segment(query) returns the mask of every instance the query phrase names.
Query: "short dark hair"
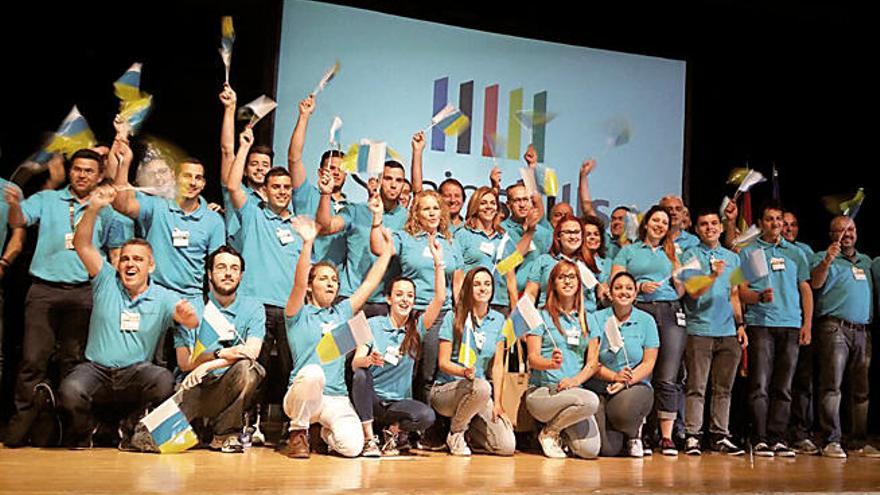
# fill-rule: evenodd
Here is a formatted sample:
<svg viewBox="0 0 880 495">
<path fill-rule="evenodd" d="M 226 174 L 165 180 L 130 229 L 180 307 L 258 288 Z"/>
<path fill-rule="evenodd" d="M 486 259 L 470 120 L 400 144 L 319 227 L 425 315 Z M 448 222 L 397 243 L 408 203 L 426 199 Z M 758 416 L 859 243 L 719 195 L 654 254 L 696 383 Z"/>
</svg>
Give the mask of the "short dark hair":
<svg viewBox="0 0 880 495">
<path fill-rule="evenodd" d="M 222 245 L 207 256 L 205 264 L 205 274 L 207 278 L 212 270 L 213 270 L 215 258 L 221 254 L 229 254 L 238 258 L 239 258 L 241 265 L 241 271 L 244 272 L 245 268 L 245 261 L 242 255 L 234 248 L 228 245 Z"/>
<path fill-rule="evenodd" d="M 188 156 L 181 160 L 179 164 L 188 163 L 199 165 L 203 167 L 204 169 L 204 163 L 200 160 L 197 158 L 190 156 Z"/>
<path fill-rule="evenodd" d="M 266 174 L 264 178 L 264 183 L 268 183 L 269 179 L 276 176 L 291 177 L 290 173 L 286 168 L 280 167 L 274 167 L 269 170 Z"/>
<path fill-rule="evenodd" d="M 264 145 L 254 145 L 247 154 L 246 161 L 249 160 L 251 155 L 256 153 L 257 154 L 261 154 L 269 156 L 270 162 L 274 160 L 274 151 L 271 147 Z"/>
<path fill-rule="evenodd" d="M 399 169 L 403 170 L 405 174 L 405 169 L 403 165 L 398 162 L 394 160 L 389 160 L 384 163 L 384 167 L 386 168 Z"/>
<path fill-rule="evenodd" d="M 719 212 L 715 210 L 710 207 L 703 207 L 698 210 L 694 218 L 694 223 L 698 223 L 699 219 L 704 216 L 713 215 L 717 216 L 721 221 L 721 216 Z"/>
<path fill-rule="evenodd" d="M 786 211 L 781 202 L 774 199 L 763 202 L 758 210 L 759 218 L 763 218 L 767 210 L 777 210 L 781 212 L 785 212 Z"/>
<path fill-rule="evenodd" d="M 147 248 L 152 253 L 153 252 L 151 244 L 146 240 L 142 238 L 133 238 L 126 241 L 122 244 L 120 248 L 120 252 L 129 246 L 143 246 Z"/>
<path fill-rule="evenodd" d="M 70 158 L 69 163 L 72 165 L 73 162 L 78 159 L 82 159 L 91 160 L 97 162 L 100 171 L 103 171 L 104 165 L 104 160 L 101 154 L 92 150 L 88 148 L 83 148 L 76 151 Z"/>
<path fill-rule="evenodd" d="M 321 157 L 319 167 L 322 168 L 326 166 L 330 158 L 338 157 L 343 158 L 345 157 L 345 153 L 340 150 L 332 150 L 332 149 L 324 152 Z"/>
<path fill-rule="evenodd" d="M 630 214 L 631 210 L 629 207 L 621 205 L 622 206 L 618 206 L 612 210 L 612 215 L 618 211 L 618 210 L 622 210 Z"/>
<path fill-rule="evenodd" d="M 611 279 L 609 283 L 609 287 L 613 286 L 617 279 L 621 278 L 622 277 L 627 277 L 631 279 L 633 283 L 637 285 L 637 282 L 634 276 L 628 272 L 624 271 L 621 271 L 614 275 Z"/>
<path fill-rule="evenodd" d="M 450 177 L 441 182 L 437 190 L 441 192 L 443 187 L 448 184 L 451 184 L 459 188 L 463 196 L 465 196 L 465 191 L 463 186 L 457 179 Z"/>
</svg>

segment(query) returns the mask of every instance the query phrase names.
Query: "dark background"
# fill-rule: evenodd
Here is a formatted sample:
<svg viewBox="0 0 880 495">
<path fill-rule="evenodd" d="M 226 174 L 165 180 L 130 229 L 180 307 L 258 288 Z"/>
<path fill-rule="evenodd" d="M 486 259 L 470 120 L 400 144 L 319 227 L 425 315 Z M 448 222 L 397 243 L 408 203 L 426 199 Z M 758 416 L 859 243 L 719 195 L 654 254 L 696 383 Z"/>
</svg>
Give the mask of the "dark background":
<svg viewBox="0 0 880 495">
<path fill-rule="evenodd" d="M 801 238 L 818 250 L 824 249 L 829 215 L 821 205 L 820 196 L 866 188 L 867 199 L 859 215 L 861 250 L 872 255 L 880 253 L 880 239 L 867 227 L 877 216 L 874 182 L 868 182 L 870 133 L 876 131 L 875 100 L 876 76 L 869 76 L 869 66 L 876 63 L 867 8 L 853 1 L 703 1 L 683 2 L 544 2 L 521 7 L 509 2 L 336 2 L 403 16 L 536 39 L 687 60 L 687 116 L 683 192 L 692 209 L 718 205 L 723 194 L 730 192 L 723 182 L 731 168 L 747 163 L 769 176 L 771 162 L 779 167 L 782 200 L 801 217 Z M 142 89 L 154 95 L 154 109 L 142 132 L 169 139 L 206 163 L 209 177 L 206 198 L 219 200 L 218 162 L 221 107 L 217 97 L 224 79 L 218 53 L 220 15 L 234 15 L 236 34 L 231 81 L 242 104 L 264 93 L 274 95 L 281 1 L 185 1 L 174 2 L 84 3 L 6 2 L 0 11 L 0 84 L 4 89 L 0 137 L 0 175 L 8 178 L 17 165 L 38 148 L 43 133 L 54 129 L 76 103 L 100 141 L 112 140 L 112 119 L 118 108 L 111 84 L 135 61 L 144 62 Z M 18 354 L 27 257 L 21 257 L 5 284 L 7 289 L 6 366 L 3 404 L 8 410 L 11 374 Z M 257 141 L 271 145 L 272 118 L 258 127 Z M 754 207 L 770 194 L 769 183 L 755 187 Z"/>
</svg>

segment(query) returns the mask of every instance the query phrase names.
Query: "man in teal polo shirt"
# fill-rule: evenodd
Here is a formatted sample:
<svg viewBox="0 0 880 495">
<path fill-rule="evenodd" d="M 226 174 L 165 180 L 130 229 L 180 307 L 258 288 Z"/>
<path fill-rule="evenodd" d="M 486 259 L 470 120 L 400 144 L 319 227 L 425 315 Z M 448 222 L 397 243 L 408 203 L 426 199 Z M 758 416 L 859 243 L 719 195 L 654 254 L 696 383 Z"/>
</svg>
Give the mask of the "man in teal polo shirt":
<svg viewBox="0 0 880 495">
<path fill-rule="evenodd" d="M 814 359 L 813 344 L 800 347 L 798 361 L 792 386 L 792 407 L 789 427 L 793 449 L 799 453 L 809 455 L 817 454 L 819 450 L 811 439 L 814 416 L 813 411 Z M 797 240 L 799 232 L 799 223 L 795 214 L 790 211 L 784 211 L 782 236 L 801 250 L 809 262 L 813 257 L 815 251 L 807 244 Z"/>
<path fill-rule="evenodd" d="M 291 225 L 292 215 L 289 208 L 291 200 L 292 180 L 287 170 L 275 167 L 266 174 L 264 188 L 267 199 L 258 201 L 253 195 L 246 192 L 241 183 L 245 164 L 253 139 L 252 129 L 248 128 L 241 133 L 240 144 L 227 184 L 232 206 L 241 226 L 242 256 L 250 269 L 242 277 L 241 294 L 255 299 L 265 306 L 265 328 L 266 343 L 260 355 L 260 363 L 268 369 L 273 349 L 277 352 L 280 376 L 288 376 L 292 367 L 292 358 L 289 353 L 283 311 L 293 280 L 296 261 L 301 254 L 302 242 Z M 282 396 L 267 398 L 271 402 L 280 401 Z M 260 403 L 264 402 L 267 397 L 260 397 Z"/>
<path fill-rule="evenodd" d="M 533 264 L 537 262 L 541 255 L 548 252 L 552 243 L 553 234 L 547 221 L 533 222 L 535 216 L 542 217 L 540 202 L 540 196 L 529 197 L 526 187 L 520 182 L 507 187 L 506 193 L 510 216 L 501 222 L 501 226 L 505 229 L 506 234 L 514 244 L 518 245 L 523 238 L 531 233 L 532 237 L 527 249 L 517 247 L 522 252 L 527 252 L 521 265 L 516 268 L 517 291 L 521 294 L 525 289 Z"/>
<path fill-rule="evenodd" d="M 754 454 L 763 457 L 791 457 L 796 454 L 784 443 L 784 435 L 789 421 L 791 404 L 791 385 L 796 366 L 799 345 L 808 345 L 811 340 L 812 293 L 808 281 L 810 277 L 808 263 L 802 251 L 782 237 L 783 210 L 779 202 L 770 202 L 760 210 L 761 236 L 740 251 L 741 264 L 749 263 L 751 252 L 762 248 L 768 264 L 769 276 L 753 282 L 741 284 L 739 288 L 741 301 L 747 305 L 745 320 L 747 325 L 749 374 L 749 402 L 753 424 Z"/>
<path fill-rule="evenodd" d="M 245 451 L 240 439 L 243 426 L 243 416 L 250 406 L 259 385 L 265 376 L 265 370 L 256 360 L 260 353 L 265 334 L 266 314 L 263 304 L 255 298 L 237 293 L 245 268 L 245 260 L 232 247 L 223 246 L 210 254 L 206 262 L 206 277 L 209 282 L 206 305 L 197 333 L 179 329 L 175 335 L 178 368 L 187 373 L 181 384 L 183 391 L 179 405 L 181 410 L 191 422 L 197 418 L 209 419 L 214 434 L 209 448 L 226 453 L 239 453 Z M 215 331 L 220 339 L 216 342 L 207 346 L 204 352 L 192 358 L 196 335 L 205 335 Z"/>
<path fill-rule="evenodd" d="M 20 203 L 20 190 L 7 188 L 6 197 L 8 205 L 9 225 L 14 228 L 38 225 L 38 238 L 30 269 L 33 282 L 26 298 L 22 359 L 15 387 L 15 415 L 10 422 L 5 443 L 8 447 L 27 444 L 31 426 L 37 411 L 33 406 L 35 391 L 40 390 L 52 401 L 52 386 L 45 382 L 50 359 L 58 343 L 56 356 L 60 378 L 66 376 L 75 365 L 82 361 L 92 304 L 92 291 L 88 281 L 88 273 L 73 249 L 74 230 L 81 219 L 93 191 L 101 179 L 102 158 L 95 151 L 82 149 L 73 154 L 70 161 L 69 177 L 70 185 L 62 190 L 45 190 L 37 193 Z M 120 231 L 111 211 L 106 209 L 99 217 L 92 242 L 106 252 L 121 246 Z"/>
<path fill-rule="evenodd" d="M 64 431 L 67 445 L 78 448 L 91 446 L 92 414 L 96 407 L 117 409 L 127 407 L 120 429 L 122 434 L 121 449 L 130 448 L 130 437 L 136 423 L 146 408 L 157 405 L 173 393 L 173 377 L 169 371 L 149 362 L 162 332 L 175 321 L 189 328 L 197 328 L 199 321 L 194 308 L 178 294 L 150 281 L 155 265 L 150 244 L 140 238 L 127 241 L 121 249 L 118 272 L 104 258 L 92 242 L 99 212 L 112 201 L 116 193 L 111 186 L 101 186 L 94 194 L 77 228 L 73 240 L 75 250 L 91 280 L 94 304 L 89 324 L 88 343 L 85 352 L 86 361 L 76 366 L 59 386 L 59 402 L 68 426 Z"/>
<path fill-rule="evenodd" d="M 320 230 L 320 236 L 342 234 L 346 242 L 346 253 L 345 264 L 340 271 L 340 285 L 339 294 L 341 298 L 349 298 L 360 286 L 364 278 L 377 258 L 370 252 L 370 233 L 374 219 L 367 203 L 349 203 L 336 215 L 331 213 L 332 178 L 329 172 L 323 171 L 318 184 L 322 196 L 316 214 L 316 221 Z M 399 205 L 399 198 L 406 180 L 404 167 L 396 161 L 386 161 L 383 168 L 383 173 L 379 181 L 379 195 L 383 206 L 381 223 L 393 232 L 402 230 L 407 219 L 408 211 Z M 395 257 L 384 276 L 382 282 L 362 308 L 367 317 L 388 315 L 388 305 L 384 297 L 385 284 L 401 273 Z"/>
<path fill-rule="evenodd" d="M 711 371 L 712 385 L 711 421 L 709 426 L 710 442 L 705 442 L 714 450 L 731 455 L 740 455 L 745 452 L 730 440 L 729 421 L 731 392 L 743 349 L 748 345 L 737 287 L 730 284 L 729 276 L 740 264 L 738 256 L 720 245 L 719 239 L 723 231 L 723 225 L 717 212 L 707 210 L 699 213 L 696 219 L 696 229 L 701 243 L 685 251 L 682 257 L 683 265 L 696 257 L 700 263 L 700 273 L 711 277 L 712 285 L 693 293 L 688 293 L 683 299 L 688 334 L 685 355 L 687 373 L 685 415 L 686 453 L 690 455 L 700 455 L 704 412 L 704 401 L 707 384 Z"/>
<path fill-rule="evenodd" d="M 310 96 L 299 103 L 299 115 L 290 142 L 288 156 L 288 168 L 292 179 L 294 212 L 298 215 L 315 216 L 321 199 L 321 193 L 315 184 L 310 182 L 302 159 L 302 155 L 308 123 L 315 108 L 315 96 Z M 332 213 L 337 216 L 348 203 L 342 190 L 347 174 L 341 167 L 344 152 L 336 150 L 326 150 L 320 160 L 319 169 L 328 171 L 332 179 L 332 191 L 329 196 Z M 312 257 L 313 262 L 328 261 L 339 267 L 344 267 L 346 256 L 346 240 L 343 232 L 321 235 L 315 242 Z"/>
<path fill-rule="evenodd" d="M 674 241 L 676 248 L 676 253 L 679 257 L 685 251 L 699 244 L 701 240 L 697 237 L 682 229 L 682 225 L 686 208 L 681 197 L 674 195 L 669 195 L 664 197 L 660 201 L 660 206 L 665 208 L 670 213 L 669 235 Z"/>
<path fill-rule="evenodd" d="M 200 195 L 206 183 L 204 166 L 195 158 L 187 158 L 182 161 L 176 174 L 176 198 L 172 200 L 133 191 L 128 182 L 131 152 L 126 145 L 123 149 L 124 157 L 118 168 L 115 183 L 118 193 L 112 207 L 121 213 L 135 220 L 140 230 L 152 247 L 156 262 L 156 271 L 154 277 L 156 283 L 185 297 L 198 309 L 202 307 L 203 273 L 205 260 L 209 254 L 226 242 L 224 224 L 220 215 L 208 209 L 207 202 Z M 170 355 L 166 355 L 163 337 L 156 357 L 159 364 L 166 365 L 171 361 Z"/>
<path fill-rule="evenodd" d="M 851 451 L 860 451 L 867 456 L 880 457 L 880 451 L 866 444 L 869 393 L 870 337 L 867 327 L 872 318 L 873 283 L 870 257 L 856 251 L 857 231 L 854 221 L 850 217 L 840 216 L 833 219 L 830 226 L 831 243 L 826 251 L 816 253 L 812 260 L 811 285 L 817 292 L 816 314 L 817 321 L 815 335 L 818 356 L 820 392 L 819 425 L 821 439 L 825 444 L 821 455 L 836 458 L 847 458 L 841 444 L 840 408 L 841 400 L 841 386 L 845 377 L 849 385 L 852 425 L 851 441 L 848 446 Z"/>
</svg>

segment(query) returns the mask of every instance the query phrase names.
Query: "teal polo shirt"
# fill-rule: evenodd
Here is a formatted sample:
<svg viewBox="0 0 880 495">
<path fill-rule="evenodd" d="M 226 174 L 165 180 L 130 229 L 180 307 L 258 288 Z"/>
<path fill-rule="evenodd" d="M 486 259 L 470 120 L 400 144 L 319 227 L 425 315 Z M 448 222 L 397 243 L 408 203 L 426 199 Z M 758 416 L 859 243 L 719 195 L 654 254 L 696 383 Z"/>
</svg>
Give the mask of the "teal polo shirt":
<svg viewBox="0 0 880 495">
<path fill-rule="evenodd" d="M 687 250 L 682 257 L 682 265 L 695 258 L 699 259 L 701 266 L 700 274 L 707 275 L 711 274 L 711 261 L 716 260 L 723 260 L 726 264 L 725 270 L 714 282 L 707 293 L 695 299 L 686 294 L 683 300 L 684 310 L 686 314 L 686 327 L 689 335 L 708 337 L 723 337 L 736 335 L 736 328 L 732 306 L 730 302 L 731 285 L 729 279 L 730 275 L 740 264 L 739 256 L 719 244 L 716 248 L 711 248 L 701 242 L 700 244 Z"/>
<path fill-rule="evenodd" d="M 782 238 L 776 246 L 759 238 L 743 248 L 739 254 L 741 264 L 748 263 L 748 254 L 757 249 L 763 249 L 768 263 L 769 276 L 749 284 L 750 289 L 759 292 L 767 288 L 773 288 L 773 301 L 769 303 L 759 303 L 746 306 L 745 324 L 753 326 L 800 328 L 802 321 L 802 316 L 799 284 L 810 279 L 808 262 L 802 250 Z"/>
<path fill-rule="evenodd" d="M 205 352 L 211 354 L 218 350 L 244 344 L 250 338 L 264 339 L 266 318 L 264 305 L 254 298 L 238 294 L 229 306 L 223 307 L 209 291 L 208 300 L 214 304 L 225 318 L 234 326 L 237 333 L 232 340 L 226 340 L 220 341 L 207 348 Z M 187 330 L 179 325 L 175 328 L 174 343 L 175 348 L 186 347 L 191 349 L 194 347 L 197 334 L 201 327 L 209 324 L 203 318 L 204 309 L 199 310 L 201 323 L 198 331 Z M 227 371 L 229 367 L 223 367 L 210 371 L 215 375 L 221 375 Z"/>
<path fill-rule="evenodd" d="M 553 233 L 546 222 L 542 222 L 537 225 L 532 242 L 534 249 L 530 249 L 524 257 L 524 261 L 516 270 L 517 290 L 520 294 L 524 291 L 533 265 L 541 255 L 548 252 L 552 244 L 552 239 Z M 524 233 L 524 229 L 522 225 L 514 221 L 511 216 L 502 221 L 501 225 L 509 237 L 514 247 L 518 244 Z"/>
<path fill-rule="evenodd" d="M 158 284 L 191 297 L 200 297 L 203 290 L 203 280 L 205 272 L 205 261 L 208 255 L 226 242 L 223 220 L 218 213 L 210 211 L 204 198 L 199 197 L 199 207 L 191 213 L 185 213 L 174 200 L 170 200 L 137 192 L 136 196 L 140 206 L 140 211 L 137 222 L 153 249 L 156 267 L 154 274 L 155 280 Z"/>
<path fill-rule="evenodd" d="M 60 190 L 47 190 L 36 193 L 22 202 L 21 206 L 27 227 L 39 224 L 36 248 L 30 266 L 30 275 L 51 282 L 71 284 L 86 283 L 89 279 L 88 274 L 72 245 L 72 237 L 70 237 L 71 248 L 67 249 L 66 236 L 73 234 L 88 204 L 77 201 L 68 186 Z M 121 247 L 125 239 L 120 225 L 116 220 L 112 208 L 102 208 L 97 217 L 92 239 L 93 245 L 107 254 L 109 250 Z"/>
<path fill-rule="evenodd" d="M 673 266 L 662 246 L 654 248 L 642 241 L 637 241 L 623 247 L 614 259 L 613 264 L 621 266 L 628 272 L 634 276 L 638 283 L 649 281 L 655 282 L 664 281 L 653 294 L 638 293 L 637 300 L 641 302 L 672 301 L 677 300 L 678 296 L 671 280 Z"/>
<path fill-rule="evenodd" d="M 514 252 L 516 248 L 515 244 L 505 239 L 504 233 L 494 232 L 491 236 L 483 231 L 464 226 L 455 233 L 454 242 L 462 257 L 462 268 L 465 273 L 476 267 L 482 267 L 488 269 L 494 276 L 494 291 L 492 304 L 508 307 L 510 303 L 506 280 L 506 276 L 501 275 L 495 271 L 495 265 L 500 261 Z"/>
<path fill-rule="evenodd" d="M 91 282 L 93 293 L 93 305 L 85 354 L 86 359 L 99 365 L 111 368 L 123 368 L 137 363 L 152 360 L 160 335 L 172 324 L 175 305 L 181 300 L 181 296 L 149 280 L 148 289 L 132 300 L 117 275 L 117 271 L 108 262 L 104 261 L 102 268 Z M 123 323 L 138 320 L 133 325 Z"/>
<path fill-rule="evenodd" d="M 352 307 L 349 300 L 344 300 L 337 304 L 324 309 L 310 304 L 305 304 L 295 316 L 289 317 L 285 316 L 285 323 L 288 340 L 293 359 L 293 367 L 289 380 L 289 384 L 293 383 L 297 373 L 305 366 L 309 364 L 317 364 L 323 369 L 325 376 L 325 382 L 324 395 L 333 396 L 348 396 L 348 391 L 345 381 L 344 373 L 346 360 L 344 356 L 325 364 L 321 364 L 316 348 L 324 333 L 329 332 L 337 326 L 346 322 L 353 317 Z"/>
<path fill-rule="evenodd" d="M 560 369 L 532 370 L 530 380 L 530 385 L 553 387 L 564 378 L 571 378 L 578 374 L 584 367 L 586 350 L 588 346 L 588 336 L 582 333 L 578 315 L 576 311 L 571 314 L 559 313 L 559 327 L 554 323 L 550 314 L 547 310 L 541 310 L 543 324 L 536 328 L 529 331 L 529 335 L 541 336 L 541 356 L 547 359 L 551 359 L 555 343 L 562 353 L 563 361 Z"/>
<path fill-rule="evenodd" d="M 8 211 L 9 207 L 7 202 L 5 200 L 0 202 L 0 249 L 4 249 L 8 233 Z M 18 186 L 4 179 L 0 178 L 0 191 L 4 190 L 8 187 L 12 187 L 21 192 Z"/>
<path fill-rule="evenodd" d="M 320 235 L 314 242 L 312 258 L 313 262 L 324 261 L 329 261 L 341 270 L 346 260 L 346 244 L 345 233 L 341 231 L 330 235 Z M 320 199 L 320 192 L 316 186 L 306 179 L 298 188 L 293 190 L 292 203 L 296 215 L 305 215 L 313 219 L 316 215 Z M 338 215 L 347 203 L 343 201 L 338 202 L 331 197 L 331 215 Z"/>
<path fill-rule="evenodd" d="M 416 289 L 414 309 L 424 311 L 434 296 L 434 266 L 433 257 L 428 247 L 428 235 L 423 232 L 413 236 L 403 231 L 395 231 L 392 236 L 395 251 L 400 262 L 401 275 L 413 280 Z M 455 244 L 444 238 L 438 234 L 436 238 L 442 245 L 447 285 L 446 298 L 442 309 L 451 309 L 451 285 L 453 273 L 462 267 L 461 256 Z"/>
<path fill-rule="evenodd" d="M 339 275 L 340 279 L 340 296 L 349 297 L 360 287 L 370 269 L 377 259 L 372 253 L 370 247 L 370 235 L 373 219 L 373 215 L 366 203 L 349 203 L 338 213 L 344 223 L 344 228 L 341 232 L 344 236 L 346 244 L 345 264 Z M 386 284 L 401 273 L 398 260 L 395 256 L 384 274 L 382 282 L 370 297 L 368 302 L 373 303 L 385 302 L 384 291 Z M 392 210 L 383 213 L 383 225 L 393 232 L 402 230 L 407 219 L 408 213 L 406 209 L 397 206 Z"/>
<path fill-rule="evenodd" d="M 874 287 L 872 272 L 872 260 L 866 255 L 856 252 L 853 260 L 849 259 L 841 253 L 831 262 L 825 283 L 817 292 L 815 311 L 816 316 L 831 316 L 858 324 L 868 324 L 872 318 L 872 295 Z M 826 255 L 826 250 L 813 255 L 811 268 L 817 267 L 822 261 Z"/>
<path fill-rule="evenodd" d="M 538 283 L 540 287 L 540 294 L 538 303 L 538 307 L 543 307 L 546 302 L 550 274 L 558 262 L 565 258 L 561 255 L 557 255 L 545 254 L 540 256 L 536 263 L 533 265 L 528 281 Z M 608 259 L 595 256 L 595 260 L 600 273 L 592 273 L 600 283 L 607 283 L 610 275 L 611 264 Z M 596 287 L 589 291 L 585 285 L 582 289 L 584 298 L 585 311 L 592 312 L 597 309 Z"/>
<path fill-rule="evenodd" d="M 462 330 L 462 339 L 467 335 L 471 347 L 477 355 L 477 360 L 475 366 L 475 378 L 486 379 L 486 372 L 495 354 L 497 343 L 505 340 L 502 331 L 505 317 L 491 308 L 481 322 L 474 325 L 472 333 Z M 451 361 L 456 364 L 461 364 L 459 360 L 459 348 L 455 348 L 454 331 L 453 327 L 454 317 L 454 311 L 449 311 L 445 315 L 439 331 L 439 340 L 453 343 L 453 348 L 451 354 Z M 443 384 L 462 379 L 464 377 L 448 375 L 438 369 L 435 384 Z"/>
<path fill-rule="evenodd" d="M 796 240 L 793 244 L 797 247 L 803 252 L 806 257 L 809 262 L 815 253 L 813 249 L 808 245 L 804 243 Z"/>
<path fill-rule="evenodd" d="M 678 235 L 673 241 L 676 247 L 676 255 L 681 256 L 685 252 L 701 243 L 700 239 L 696 236 L 684 230 L 680 230 Z"/>
<path fill-rule="evenodd" d="M 227 187 L 221 186 L 222 197 L 224 208 L 224 220 L 226 227 L 227 240 L 228 245 L 241 252 L 243 248 L 241 229 L 241 223 L 238 215 L 231 200 L 231 196 Z M 258 203 L 264 201 L 257 191 L 242 183 L 241 188 L 245 193 L 248 199 L 253 199 Z M 293 212 L 292 203 L 288 209 Z"/>
<path fill-rule="evenodd" d="M 880 256 L 876 257 L 872 264 L 872 273 L 873 287 L 880 287 Z M 880 296 L 875 296 L 876 300 L 875 302 L 880 308 Z"/>
<path fill-rule="evenodd" d="M 604 234 L 605 240 L 606 254 L 606 258 L 613 261 L 618 253 L 622 248 L 618 238 L 611 235 L 610 231 L 605 231 Z"/>
<path fill-rule="evenodd" d="M 242 208 L 237 211 L 241 224 L 242 255 L 245 261 L 245 270 L 242 275 L 240 293 L 255 298 L 263 304 L 284 308 L 293 286 L 295 267 L 302 250 L 302 239 L 291 225 L 292 215 L 284 218 L 273 212 L 264 201 L 255 201 L 254 196 L 248 196 Z"/>
<path fill-rule="evenodd" d="M 395 328 L 389 316 L 376 316 L 368 320 L 374 339 L 372 350 L 384 356 L 390 354 L 398 357 L 395 365 L 387 359 L 382 367 L 372 365 L 369 369 L 373 377 L 373 386 L 378 397 L 384 401 L 398 401 L 412 398 L 413 371 L 415 363 L 409 353 L 404 353 L 400 351 L 405 335 L 405 328 Z M 423 317 L 419 317 L 416 323 L 416 329 L 420 336 L 424 336 L 425 332 Z"/>
<path fill-rule="evenodd" d="M 596 338 L 600 339 L 599 358 L 601 365 L 616 373 L 628 365 L 632 370 L 642 362 L 645 349 L 660 348 L 660 342 L 659 335 L 655 321 L 651 315 L 634 307 L 627 321 L 619 323 L 620 332 L 625 346 L 616 353 L 612 352 L 608 345 L 608 340 L 605 333 L 605 326 L 609 318 L 614 317 L 613 308 L 609 307 L 598 311 L 588 316 L 588 325 L 590 329 L 590 338 Z M 650 386 L 650 377 L 641 382 Z"/>
</svg>

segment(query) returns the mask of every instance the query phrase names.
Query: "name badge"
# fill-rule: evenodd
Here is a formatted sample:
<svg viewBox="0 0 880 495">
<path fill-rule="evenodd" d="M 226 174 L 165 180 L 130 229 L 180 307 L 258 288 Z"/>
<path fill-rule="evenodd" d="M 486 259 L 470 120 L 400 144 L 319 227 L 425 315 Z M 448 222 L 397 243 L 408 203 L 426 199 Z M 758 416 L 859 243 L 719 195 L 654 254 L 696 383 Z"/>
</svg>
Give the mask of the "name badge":
<svg viewBox="0 0 880 495">
<path fill-rule="evenodd" d="M 573 346 L 578 346 L 580 342 L 580 337 L 581 335 L 579 329 L 575 328 L 571 328 L 566 330 L 566 340 L 568 345 Z"/>
<path fill-rule="evenodd" d="M 681 327 L 685 327 L 686 325 L 686 317 L 684 312 L 680 310 L 678 310 L 675 315 L 676 317 L 677 325 Z"/>
<path fill-rule="evenodd" d="M 866 275 L 863 269 L 853 266 L 852 268 L 852 272 L 855 280 L 860 280 L 862 281 L 867 280 Z"/>
<path fill-rule="evenodd" d="M 431 252 L 430 247 L 426 245 L 423 251 L 422 256 L 428 258 L 433 259 L 433 255 Z"/>
<path fill-rule="evenodd" d="M 74 233 L 66 233 L 65 236 L 65 249 L 72 250 L 74 249 L 73 239 L 74 237 Z"/>
<path fill-rule="evenodd" d="M 386 349 L 383 359 L 386 363 L 390 364 L 395 367 L 399 362 L 400 357 L 399 354 L 399 347 L 389 345 Z"/>
<path fill-rule="evenodd" d="M 333 330 L 337 325 L 336 323 L 332 322 L 325 322 L 321 324 L 322 335 L 327 333 Z"/>
<path fill-rule="evenodd" d="M 121 316 L 120 323 L 120 327 L 121 331 L 134 332 L 139 331 L 140 314 L 135 312 L 122 311 Z"/>
<path fill-rule="evenodd" d="M 480 244 L 480 251 L 486 254 L 491 257 L 495 255 L 495 247 L 496 246 L 491 243 L 487 242 L 484 242 Z"/>
<path fill-rule="evenodd" d="M 474 338 L 475 344 L 478 350 L 482 350 L 483 347 L 485 343 L 486 339 L 485 333 L 481 331 L 474 331 Z"/>
<path fill-rule="evenodd" d="M 537 248 L 533 241 L 530 243 L 528 251 L 531 252 L 537 250 Z"/>
<path fill-rule="evenodd" d="M 342 203 L 338 202 L 332 205 L 335 213 L 337 214 L 346 206 L 345 203 Z"/>
<path fill-rule="evenodd" d="M 189 247 L 190 232 L 188 231 L 182 230 L 175 228 L 172 232 L 172 243 L 174 247 Z"/>
<path fill-rule="evenodd" d="M 785 258 L 771 258 L 770 263 L 772 271 L 781 271 L 785 270 Z"/>
<path fill-rule="evenodd" d="M 286 245 L 294 241 L 294 235 L 289 229 L 280 227 L 276 229 L 276 235 L 281 245 Z"/>
</svg>

